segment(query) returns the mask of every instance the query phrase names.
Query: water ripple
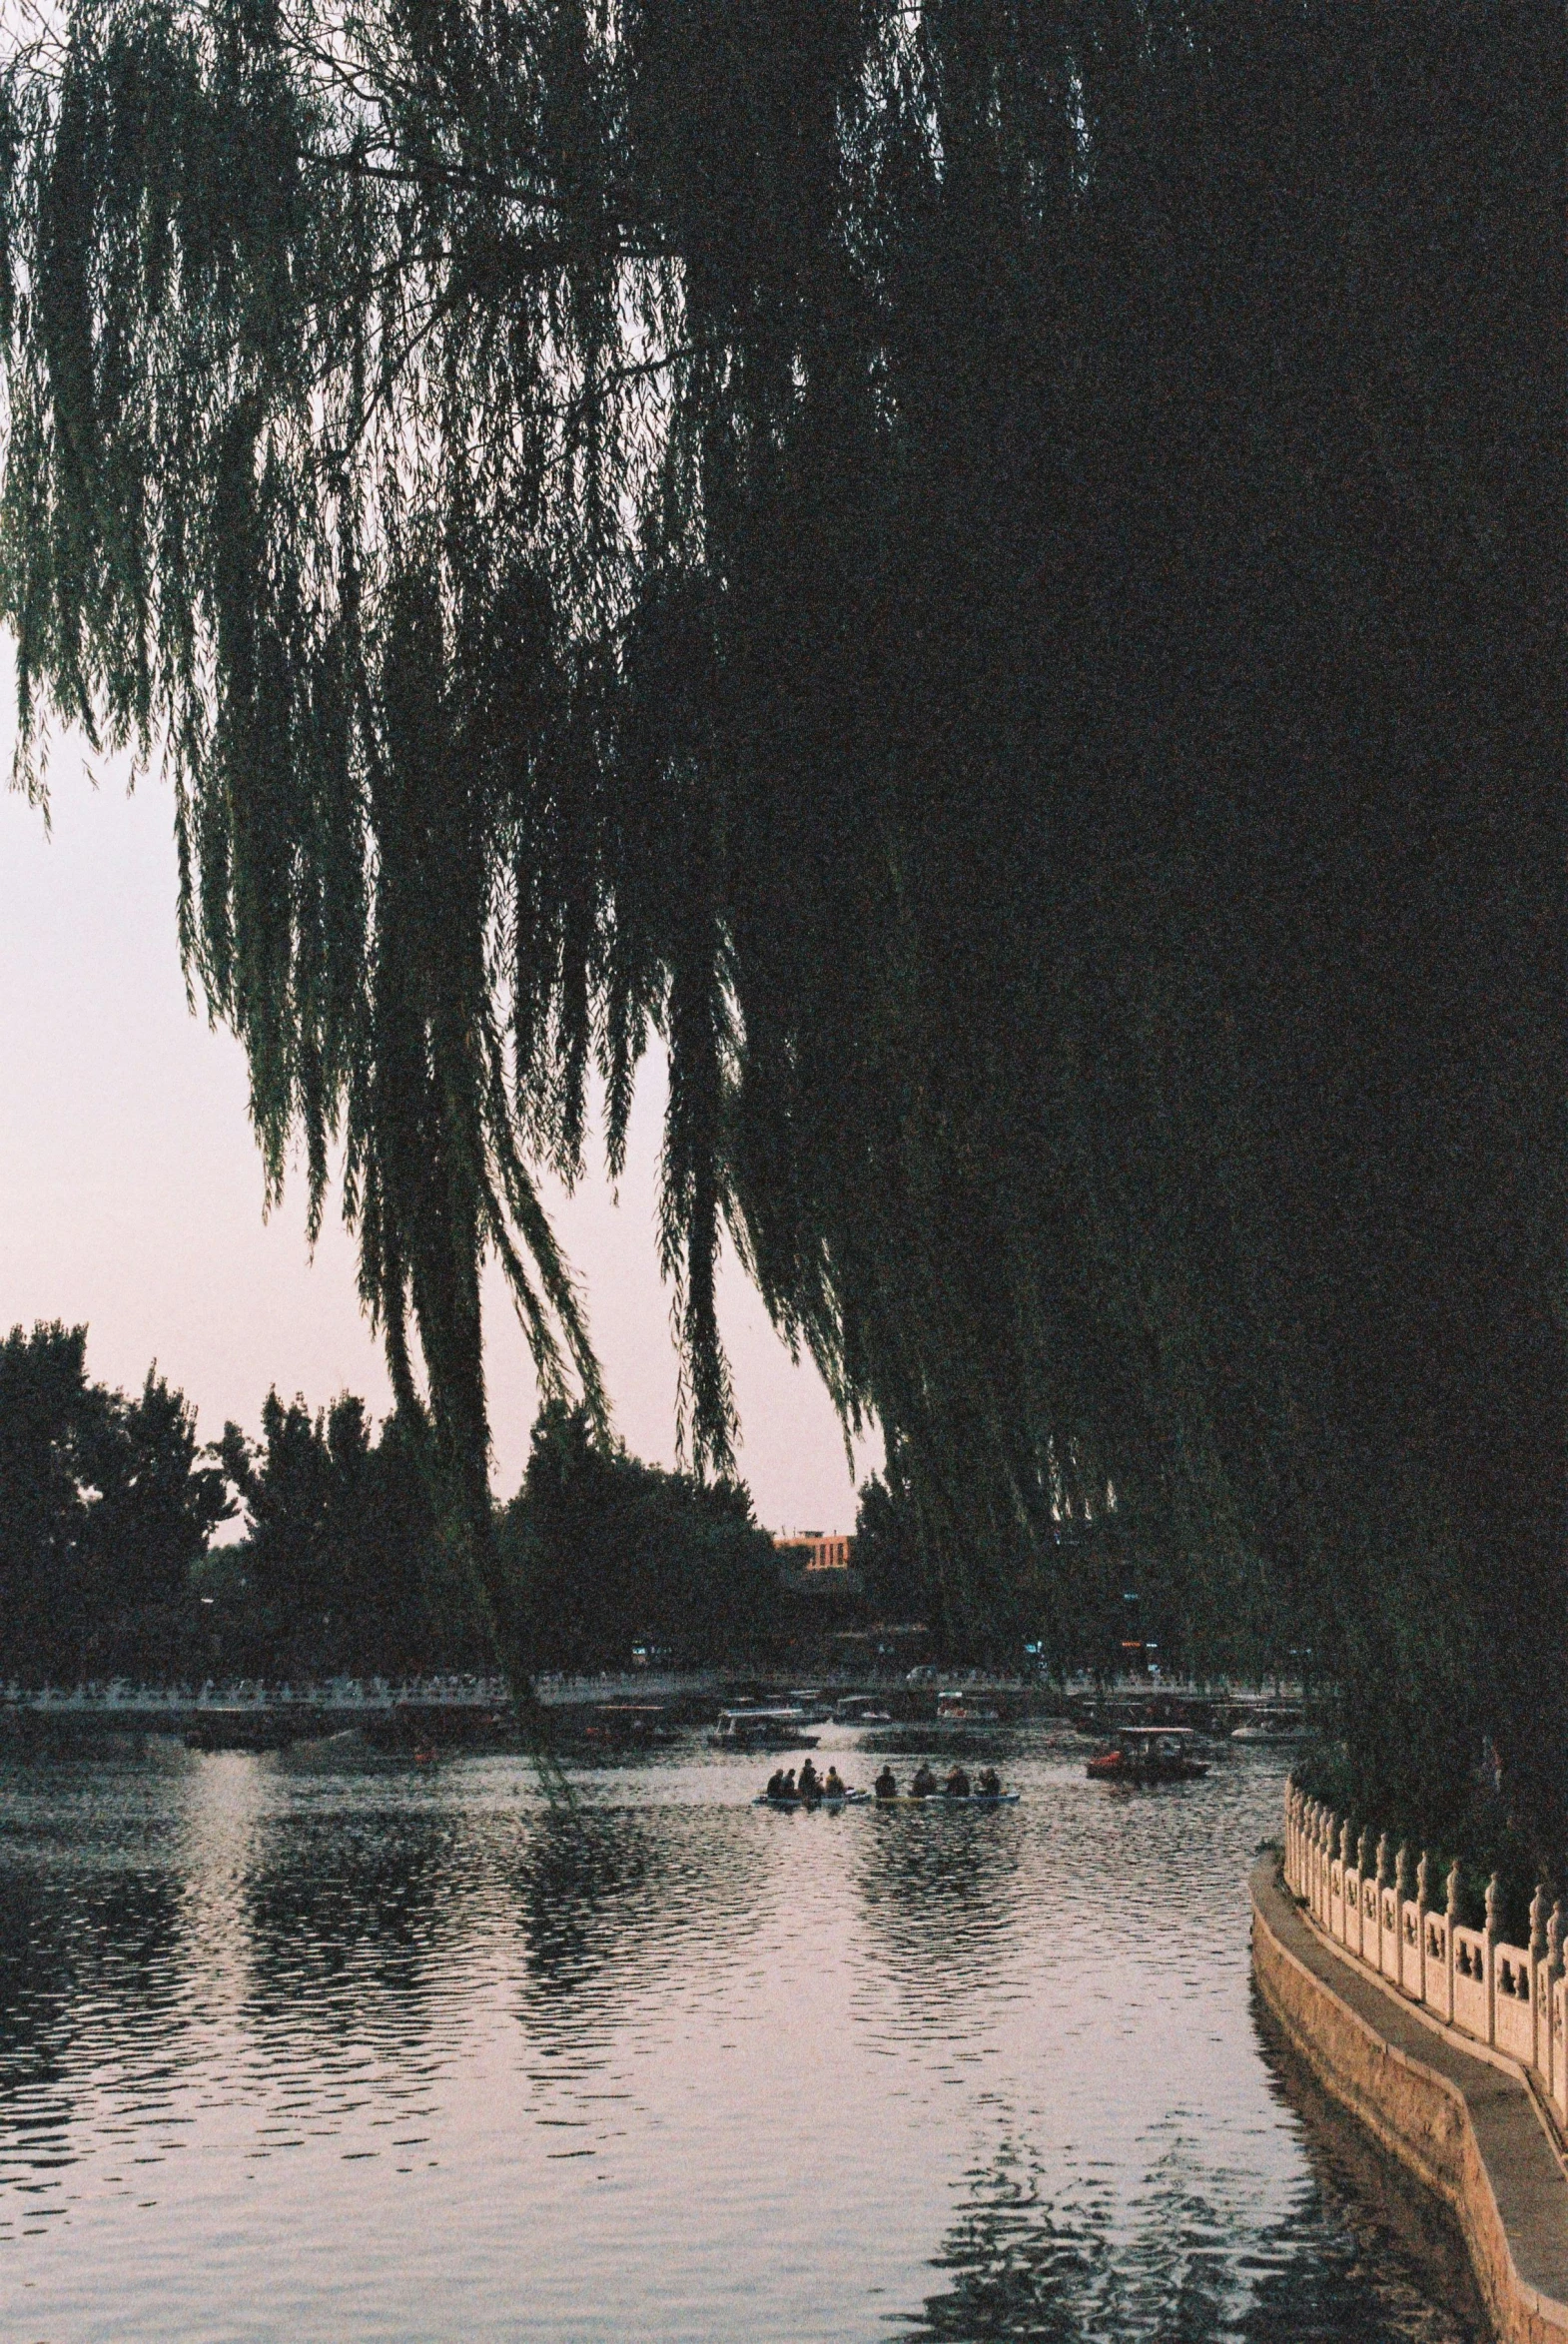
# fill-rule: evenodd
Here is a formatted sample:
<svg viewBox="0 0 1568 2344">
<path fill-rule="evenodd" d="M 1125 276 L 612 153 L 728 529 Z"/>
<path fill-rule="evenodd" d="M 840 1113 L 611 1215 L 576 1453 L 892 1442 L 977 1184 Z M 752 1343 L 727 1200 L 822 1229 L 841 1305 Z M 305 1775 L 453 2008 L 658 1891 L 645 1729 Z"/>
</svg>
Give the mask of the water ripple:
<svg viewBox="0 0 1568 2344">
<path fill-rule="evenodd" d="M 776 1815 L 751 1806 L 751 1769 L 691 1745 L 585 1775 L 576 1814 L 551 1811 L 520 1764 L 475 1758 L 432 1770 L 236 1756 L 0 1769 L 0 2329 L 65 2344 L 870 2344 L 871 2339 L 1178 2344 L 1463 2344 L 1481 2332 L 1451 2231 L 1326 2109 L 1251 2007 L 1244 1879 L 1255 1840 L 1276 1825 L 1280 1767 L 1267 1753 L 1223 1754 L 1205 1783 L 1143 1797 L 1088 1784 L 1078 1748 L 1057 1730 L 1028 1729 L 1000 1744 L 1025 1801 L 1011 1810 Z"/>
</svg>

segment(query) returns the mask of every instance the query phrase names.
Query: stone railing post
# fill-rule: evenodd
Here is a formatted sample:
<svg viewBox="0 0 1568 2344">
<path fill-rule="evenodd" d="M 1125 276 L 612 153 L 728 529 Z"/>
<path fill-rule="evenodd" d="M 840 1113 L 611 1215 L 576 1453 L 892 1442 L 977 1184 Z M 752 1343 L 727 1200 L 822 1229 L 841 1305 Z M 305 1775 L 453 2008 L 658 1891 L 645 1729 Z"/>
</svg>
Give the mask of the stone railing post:
<svg viewBox="0 0 1568 2344">
<path fill-rule="evenodd" d="M 1345 1905 L 1345 1952 L 1357 1953 L 1357 1960 L 1366 1951 L 1366 1928 L 1363 1909 L 1366 1902 L 1366 1852 L 1371 1844 L 1365 1830 L 1360 1832 L 1354 1847 L 1354 1928 L 1350 1922 L 1350 1906 Z"/>
<path fill-rule="evenodd" d="M 1446 1881 L 1446 1895 L 1445 1914 L 1446 1918 L 1447 1987 L 1447 2013 L 1451 2023 L 1454 2011 L 1455 1930 L 1459 1924 L 1461 1876 L 1458 1856 L 1453 1859 Z"/>
<path fill-rule="evenodd" d="M 1417 1863 L 1415 1889 L 1417 1941 L 1416 1974 L 1420 1998 L 1426 2002 L 1427 1919 L 1430 1910 L 1431 1868 L 1430 1853 L 1423 1846 Z"/>
<path fill-rule="evenodd" d="M 1539 1881 L 1530 1907 L 1529 1973 L 1532 2025 L 1533 2064 L 1550 2080 L 1550 1980 L 1546 1965 L 1548 1908 L 1545 1884 Z"/>
<path fill-rule="evenodd" d="M 1332 1852 L 1337 1820 L 1332 1810 L 1325 1805 L 1322 1811 L 1322 1834 L 1318 1863 L 1319 1885 L 1317 1918 L 1325 1933 L 1329 1930 L 1330 1910 Z"/>
<path fill-rule="evenodd" d="M 1385 1831 L 1379 1838 L 1376 1855 L 1376 1921 L 1377 1933 L 1375 1953 L 1375 1966 L 1381 1976 L 1389 1974 L 1387 1940 L 1388 1934 L 1384 1925 L 1384 1900 L 1392 1884 L 1391 1854 L 1388 1836 Z M 1393 1949 L 1397 1955 L 1397 1935 Z"/>
<path fill-rule="evenodd" d="M 1286 1776 L 1283 1806 L 1283 1875 L 1286 1887 L 1293 1889 L 1294 1881 L 1294 1814 L 1296 1795 L 1293 1771 Z"/>
<path fill-rule="evenodd" d="M 1568 2119 L 1568 2040 L 1564 2039 L 1561 1982 L 1564 1975 L 1564 1951 L 1565 1919 L 1563 1903 L 1560 1897 L 1555 1904 L 1547 1927 L 1547 1980 L 1545 1997 L 1549 2052 L 1548 2080 L 1550 2093 L 1560 2113 Z"/>
<path fill-rule="evenodd" d="M 1303 1792 L 1298 1813 L 1297 1846 L 1297 1868 L 1296 1893 L 1304 1901 L 1309 1898 L 1310 1848 L 1312 1802 Z"/>
<path fill-rule="evenodd" d="M 1284 1791 L 1283 1808 L 1282 1871 L 1284 1882 L 1287 1888 L 1291 1886 L 1292 1866 L 1293 1814 L 1294 1783 L 1293 1774 L 1287 1774 Z"/>
<path fill-rule="evenodd" d="M 1294 1784 L 1293 1774 L 1287 1774 L 1284 1791 L 1283 1812 L 1282 1872 L 1286 1887 L 1291 1886 L 1292 1868 L 1293 1814 Z"/>
<path fill-rule="evenodd" d="M 1309 1797 L 1303 1796 L 1300 1813 L 1299 1848 L 1299 1877 L 1296 1891 L 1302 1899 L 1309 1902 L 1310 1890 L 1311 1845 L 1313 1804 Z"/>
<path fill-rule="evenodd" d="M 1487 2036 L 1487 2043 L 1495 2047 L 1496 2037 L 1495 2008 L 1495 1981 L 1496 1969 L 1495 1947 L 1501 1936 L 1501 1886 L 1498 1874 L 1494 1871 L 1487 1885 L 1485 1906 Z"/>
<path fill-rule="evenodd" d="M 1397 1852 L 1395 1863 L 1395 1946 L 1396 1981 L 1402 1991 L 1410 1991 L 1409 1974 L 1413 1967 L 1418 1979 L 1420 1953 L 1418 1920 L 1414 1963 L 1407 1954 L 1405 1907 L 1410 1900 L 1411 1880 L 1411 1858 L 1408 1843 L 1402 1842 Z M 1419 1984 L 1415 1990 L 1419 1999 Z"/>
</svg>

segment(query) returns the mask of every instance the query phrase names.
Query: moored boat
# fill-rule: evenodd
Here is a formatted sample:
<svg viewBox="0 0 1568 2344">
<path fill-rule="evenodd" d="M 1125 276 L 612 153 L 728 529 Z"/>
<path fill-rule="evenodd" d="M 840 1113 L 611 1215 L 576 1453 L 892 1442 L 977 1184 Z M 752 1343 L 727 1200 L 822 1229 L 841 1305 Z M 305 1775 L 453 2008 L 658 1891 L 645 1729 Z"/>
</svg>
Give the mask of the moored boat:
<svg viewBox="0 0 1568 2344">
<path fill-rule="evenodd" d="M 747 1706 L 720 1711 L 716 1730 L 708 1736 L 709 1748 L 750 1753 L 816 1747 L 821 1737 L 804 1731 L 807 1721 L 803 1708 L 795 1705 Z"/>
<path fill-rule="evenodd" d="M 1233 1742 L 1275 1744 L 1298 1739 L 1304 1732 L 1303 1716 L 1301 1710 L 1279 1708 L 1258 1711 L 1232 1729 L 1229 1738 Z"/>
<path fill-rule="evenodd" d="M 586 1740 L 616 1748 L 639 1748 L 668 1744 L 678 1740 L 678 1735 L 668 1722 L 662 1705 L 625 1702 L 599 1704 L 582 1730 Z"/>
<path fill-rule="evenodd" d="M 855 1695 L 842 1698 L 835 1705 L 833 1713 L 834 1722 L 843 1725 L 857 1726 L 892 1723 L 892 1713 L 873 1696 Z"/>
<path fill-rule="evenodd" d="M 999 1722 L 999 1713 L 995 1708 L 976 1704 L 961 1688 L 939 1691 L 937 1706 L 937 1722 L 942 1725 L 957 1726 Z"/>
</svg>

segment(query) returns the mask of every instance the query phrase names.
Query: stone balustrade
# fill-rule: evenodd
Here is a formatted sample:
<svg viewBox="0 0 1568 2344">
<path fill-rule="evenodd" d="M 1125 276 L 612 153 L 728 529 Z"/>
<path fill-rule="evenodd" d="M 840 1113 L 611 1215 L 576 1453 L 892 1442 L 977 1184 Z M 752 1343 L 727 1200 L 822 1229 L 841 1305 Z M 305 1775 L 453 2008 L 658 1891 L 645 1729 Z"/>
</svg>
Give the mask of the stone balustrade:
<svg viewBox="0 0 1568 2344">
<path fill-rule="evenodd" d="M 1513 1945 L 1502 1938 L 1499 1882 L 1494 1874 L 1487 1890 L 1485 1920 L 1478 1929 L 1460 1922 L 1460 1871 L 1456 1861 L 1439 1889 L 1428 1853 L 1391 1848 L 1386 1834 L 1373 1847 L 1369 1831 L 1353 1842 L 1350 1824 L 1291 1781 L 1286 1790 L 1284 1874 L 1287 1886 L 1325 1937 L 1348 1955 L 1457 2032 L 1488 2046 L 1532 2073 L 1562 2123 L 1568 2128 L 1568 1988 L 1565 1984 L 1564 1944 L 1568 1926 L 1560 1899 L 1548 1914 L 1546 1892 L 1538 1888 L 1531 1910 L 1529 1945 Z"/>
</svg>

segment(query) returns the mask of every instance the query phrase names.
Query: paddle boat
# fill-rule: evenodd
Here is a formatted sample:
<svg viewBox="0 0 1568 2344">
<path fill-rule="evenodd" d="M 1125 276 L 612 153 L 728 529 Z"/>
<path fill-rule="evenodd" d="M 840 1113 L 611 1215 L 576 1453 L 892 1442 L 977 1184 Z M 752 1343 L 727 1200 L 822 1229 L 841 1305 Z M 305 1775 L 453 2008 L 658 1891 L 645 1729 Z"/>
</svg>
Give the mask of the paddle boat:
<svg viewBox="0 0 1568 2344">
<path fill-rule="evenodd" d="M 930 1779 L 930 1788 L 919 1789 L 920 1777 L 918 1773 L 908 1791 L 881 1789 L 882 1783 L 894 1783 L 890 1768 L 878 1780 L 876 1803 L 880 1806 L 896 1805 L 969 1807 L 978 1806 L 989 1808 L 1018 1803 L 1020 1793 L 1003 1790 L 994 1769 L 988 1769 L 973 1786 L 959 1768 L 953 1771 L 961 1777 L 963 1788 L 953 1788 Z M 929 1776 L 929 1768 L 923 1767 L 921 1773 Z"/>
<path fill-rule="evenodd" d="M 847 1807 L 872 1804 L 872 1794 L 860 1789 L 847 1789 L 840 1794 L 815 1793 L 801 1796 L 798 1792 L 792 1795 L 761 1794 L 752 1803 L 759 1807 L 786 1810 L 823 1808 L 834 1810 Z"/>
<path fill-rule="evenodd" d="M 923 1796 L 905 1792 L 873 1800 L 878 1807 L 910 1807 L 940 1809 L 995 1808 L 1019 1803 L 1022 1794 L 1016 1791 L 993 1793 L 950 1793 L 940 1790 Z"/>
<path fill-rule="evenodd" d="M 1192 1729 L 1177 1727 L 1126 1727 L 1119 1730 L 1113 1745 L 1088 1762 L 1086 1771 L 1090 1779 L 1141 1786 L 1197 1779 L 1207 1774 L 1207 1763 L 1194 1756 Z"/>
</svg>

